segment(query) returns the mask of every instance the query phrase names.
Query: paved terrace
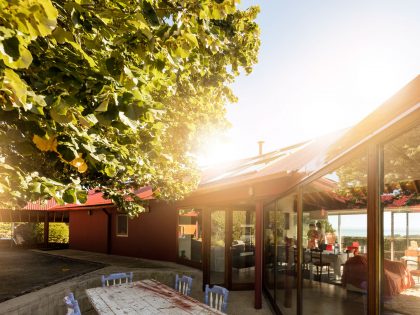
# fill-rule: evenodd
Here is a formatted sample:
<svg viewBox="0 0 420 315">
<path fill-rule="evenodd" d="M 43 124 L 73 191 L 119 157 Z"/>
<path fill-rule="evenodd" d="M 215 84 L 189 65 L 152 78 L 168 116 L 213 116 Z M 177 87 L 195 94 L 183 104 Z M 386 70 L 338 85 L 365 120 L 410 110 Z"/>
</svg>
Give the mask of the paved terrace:
<svg viewBox="0 0 420 315">
<path fill-rule="evenodd" d="M 85 293 L 85 289 L 102 285 L 99 278 L 103 274 L 107 274 L 115 272 L 123 272 L 132 271 L 134 274 L 134 280 L 153 278 L 172 287 L 174 279 L 176 273 L 192 275 L 194 279 L 192 296 L 198 300 L 203 301 L 204 294 L 201 290 L 202 278 L 202 274 L 200 270 L 195 269 L 174 263 L 103 254 L 90 252 L 71 250 L 55 250 L 41 253 L 50 255 L 57 258 L 64 257 L 70 258 L 75 261 L 79 260 L 104 264 L 105 267 L 87 273 L 15 298 L 4 302 L 0 304 L 0 314 L 9 314 L 13 315 L 30 314 L 41 314 L 45 315 L 66 314 L 66 309 L 63 302 L 63 298 L 66 293 L 70 291 L 74 292 L 79 302 L 83 314 L 96 314 L 89 302 Z M 236 315 L 261 314 L 272 314 L 267 301 L 263 300 L 263 308 L 260 310 L 255 310 L 253 306 L 254 298 L 254 291 L 231 291 L 229 297 L 228 310 L 228 314 Z M 23 256 L 26 251 L 22 251 Z M 45 272 L 48 273 L 48 267 Z"/>
</svg>

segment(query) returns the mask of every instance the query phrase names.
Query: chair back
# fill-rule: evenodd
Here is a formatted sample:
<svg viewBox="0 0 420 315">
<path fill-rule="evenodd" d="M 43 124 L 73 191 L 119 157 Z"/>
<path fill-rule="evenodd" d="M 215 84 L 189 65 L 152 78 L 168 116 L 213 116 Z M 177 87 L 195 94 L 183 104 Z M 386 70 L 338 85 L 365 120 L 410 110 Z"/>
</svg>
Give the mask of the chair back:
<svg viewBox="0 0 420 315">
<path fill-rule="evenodd" d="M 228 297 L 229 291 L 225 288 L 220 286 L 214 285 L 211 289 L 208 284 L 207 286 L 206 284 L 205 291 L 205 304 L 224 313 L 226 313 L 227 307 Z"/>
<path fill-rule="evenodd" d="M 175 290 L 181 293 L 182 294 L 189 296 L 191 295 L 192 281 L 193 281 L 192 277 L 187 276 L 183 275 L 181 278 L 178 274 L 176 274 L 175 283 Z"/>
<path fill-rule="evenodd" d="M 74 297 L 73 293 L 70 292 L 69 294 L 64 297 L 64 301 L 67 306 L 67 315 L 81 315 L 80 307 L 79 306 L 78 302 Z"/>
<path fill-rule="evenodd" d="M 109 276 L 102 275 L 101 279 L 102 285 L 102 287 L 127 283 L 131 283 L 133 278 L 133 272 L 128 272 L 130 273 L 116 273 L 108 275 Z"/>
<path fill-rule="evenodd" d="M 310 252 L 311 262 L 314 263 L 318 263 L 322 264 L 322 254 L 323 250 L 321 249 L 311 249 Z"/>
</svg>

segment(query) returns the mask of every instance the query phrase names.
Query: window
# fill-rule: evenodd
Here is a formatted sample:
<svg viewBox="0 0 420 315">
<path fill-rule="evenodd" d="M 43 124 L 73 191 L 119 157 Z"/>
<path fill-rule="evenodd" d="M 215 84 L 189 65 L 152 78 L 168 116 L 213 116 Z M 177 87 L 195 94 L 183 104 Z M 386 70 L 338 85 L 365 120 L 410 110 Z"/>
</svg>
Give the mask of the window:
<svg viewBox="0 0 420 315">
<path fill-rule="evenodd" d="M 333 314 L 366 314 L 367 282 L 367 202 L 367 160 L 366 155 L 348 162 L 324 176 L 303 187 L 302 239 L 304 248 L 302 258 L 302 282 L 303 314 L 323 313 L 326 309 L 335 310 Z"/>
<path fill-rule="evenodd" d="M 276 200 L 266 206 L 264 210 L 264 284 L 279 310 L 285 315 L 296 313 L 296 283 L 297 235 L 297 194 L 293 193 Z"/>
<path fill-rule="evenodd" d="M 126 215 L 117 215 L 117 231 L 116 235 L 120 237 L 127 237 L 128 235 L 128 216 Z"/>
<path fill-rule="evenodd" d="M 194 262 L 198 263 L 202 262 L 202 217 L 201 210 L 189 209 L 179 209 L 178 218 L 178 256 L 180 259 Z"/>
<path fill-rule="evenodd" d="M 399 313 L 410 314 L 419 314 L 420 308 L 420 204 L 420 125 L 410 131 L 386 143 L 383 150 L 383 166 L 384 172 L 381 199 L 383 214 L 383 267 L 382 290 L 383 314 L 395 314 Z"/>
</svg>

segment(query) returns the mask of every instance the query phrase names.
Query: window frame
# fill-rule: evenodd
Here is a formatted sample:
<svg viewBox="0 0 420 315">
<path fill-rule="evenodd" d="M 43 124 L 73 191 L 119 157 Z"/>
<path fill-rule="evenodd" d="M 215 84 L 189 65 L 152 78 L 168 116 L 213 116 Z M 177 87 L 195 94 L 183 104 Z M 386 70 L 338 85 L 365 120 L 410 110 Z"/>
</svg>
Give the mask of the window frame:
<svg viewBox="0 0 420 315">
<path fill-rule="evenodd" d="M 128 215 L 122 214 L 117 214 L 116 217 L 116 236 L 119 237 L 128 237 Z M 125 234 L 121 233 L 119 233 L 119 221 L 121 217 L 125 217 L 126 227 L 126 232 Z"/>
</svg>

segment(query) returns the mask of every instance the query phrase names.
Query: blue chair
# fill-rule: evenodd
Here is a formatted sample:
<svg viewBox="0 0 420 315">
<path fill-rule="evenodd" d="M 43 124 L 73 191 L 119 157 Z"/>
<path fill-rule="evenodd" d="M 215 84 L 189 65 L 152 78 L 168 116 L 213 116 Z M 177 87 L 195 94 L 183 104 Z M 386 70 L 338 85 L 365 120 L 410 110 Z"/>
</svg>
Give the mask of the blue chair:
<svg viewBox="0 0 420 315">
<path fill-rule="evenodd" d="M 101 279 L 102 285 L 102 287 L 106 287 L 106 286 L 122 284 L 127 283 L 131 283 L 133 278 L 133 272 L 128 272 L 130 273 L 116 273 L 108 275 L 109 276 L 102 275 Z"/>
<path fill-rule="evenodd" d="M 79 306 L 78 301 L 74 298 L 74 294 L 70 292 L 69 294 L 64 297 L 65 304 L 67 305 L 67 310 L 68 308 L 67 315 L 81 315 L 80 307 Z"/>
<path fill-rule="evenodd" d="M 175 283 L 175 290 L 181 293 L 182 294 L 189 296 L 191 295 L 192 282 L 193 280 L 191 277 L 183 275 L 181 278 L 178 274 L 176 274 Z"/>
<path fill-rule="evenodd" d="M 207 286 L 206 284 L 205 291 L 205 304 L 226 314 L 229 291 L 225 288 L 220 286 L 214 285 L 211 289 L 208 284 Z"/>
</svg>

